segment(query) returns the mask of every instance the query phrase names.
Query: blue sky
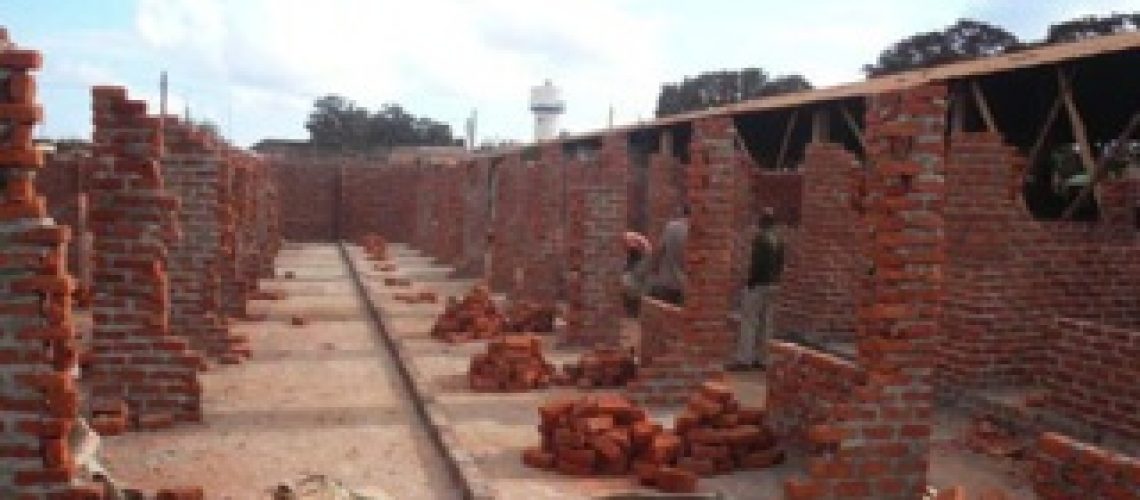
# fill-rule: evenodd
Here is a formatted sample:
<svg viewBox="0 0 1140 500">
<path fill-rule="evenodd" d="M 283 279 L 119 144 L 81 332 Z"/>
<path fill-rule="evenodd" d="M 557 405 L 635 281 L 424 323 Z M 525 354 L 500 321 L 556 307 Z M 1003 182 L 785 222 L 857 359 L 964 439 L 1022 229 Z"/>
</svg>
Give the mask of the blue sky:
<svg viewBox="0 0 1140 500">
<path fill-rule="evenodd" d="M 16 43 L 43 51 L 46 65 L 39 78 L 46 119 L 38 134 L 47 137 L 89 137 L 91 84 L 125 84 L 134 97 L 148 100 L 157 112 L 158 73 L 165 68 L 171 74 L 172 110 L 180 112 L 189 104 L 192 117 L 214 121 L 238 145 L 249 145 L 264 137 L 306 138 L 303 122 L 315 97 L 336 92 L 371 108 L 396 101 L 412 112 L 449 122 L 458 134 L 472 108 L 479 109 L 479 137 L 528 140 L 533 124 L 526 105 L 528 88 L 549 77 L 561 88 L 568 107 L 560 125 L 571 132 L 603 127 L 612 104 L 618 124 L 652 116 L 659 83 L 708 70 L 757 66 L 777 74 L 800 72 L 818 86 L 860 79 L 859 69 L 893 41 L 917 32 L 938 29 L 966 16 L 1005 26 L 1023 39 L 1040 39 L 1049 23 L 1079 15 L 1140 10 L 1140 0 L 946 0 L 928 3 L 911 0 L 787 0 L 581 0 L 556 2 L 543 0 L 4 0 L 0 3 L 0 21 Z"/>
</svg>

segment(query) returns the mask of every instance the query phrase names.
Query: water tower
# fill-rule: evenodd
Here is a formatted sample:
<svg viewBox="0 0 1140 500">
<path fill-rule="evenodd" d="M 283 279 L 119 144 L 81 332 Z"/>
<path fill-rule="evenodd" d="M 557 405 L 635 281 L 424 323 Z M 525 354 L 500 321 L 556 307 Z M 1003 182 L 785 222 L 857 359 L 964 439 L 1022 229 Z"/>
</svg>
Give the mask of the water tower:
<svg viewBox="0 0 1140 500">
<path fill-rule="evenodd" d="M 532 87 L 531 91 L 530 108 L 535 117 L 534 138 L 537 141 L 553 139 L 556 134 L 558 116 L 564 112 L 565 107 L 564 103 L 560 98 L 560 90 L 552 85 L 548 78 L 543 85 Z"/>
</svg>

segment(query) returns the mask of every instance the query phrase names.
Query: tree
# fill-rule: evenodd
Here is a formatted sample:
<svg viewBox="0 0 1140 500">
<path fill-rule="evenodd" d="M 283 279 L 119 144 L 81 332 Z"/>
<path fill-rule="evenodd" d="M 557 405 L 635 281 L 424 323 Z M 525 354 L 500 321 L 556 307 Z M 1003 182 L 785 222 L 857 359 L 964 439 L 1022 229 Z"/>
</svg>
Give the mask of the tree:
<svg viewBox="0 0 1140 500">
<path fill-rule="evenodd" d="M 305 126 L 310 134 L 310 143 L 317 148 L 363 151 L 379 148 L 390 148 L 398 146 L 457 145 L 458 141 L 453 137 L 450 125 L 424 117 L 417 117 L 407 112 L 399 104 L 386 104 L 374 113 L 338 95 L 328 95 L 315 101 Z"/>
<path fill-rule="evenodd" d="M 879 76 L 914 69 L 923 68 L 958 61 L 999 54 L 1019 49 L 1023 45 L 1013 34 L 999 27 L 975 20 L 963 19 L 943 30 L 916 34 L 897 42 L 880 53 L 876 62 L 864 66 L 863 71 L 870 77 Z"/>
<path fill-rule="evenodd" d="M 1092 16 L 1086 16 L 1054 24 L 1049 27 L 1045 41 L 1049 43 L 1078 41 L 1099 36 L 1131 31 L 1140 30 L 1140 12 L 1128 14 L 1116 13 L 1104 17 Z"/>
<path fill-rule="evenodd" d="M 739 70 L 726 70 L 702 73 L 695 77 L 686 77 L 681 83 L 667 83 L 663 85 L 659 94 L 656 115 L 660 117 L 721 106 L 754 98 L 810 89 L 810 84 L 802 75 L 791 75 L 770 79 L 764 71 L 758 68 L 747 68 Z"/>
</svg>

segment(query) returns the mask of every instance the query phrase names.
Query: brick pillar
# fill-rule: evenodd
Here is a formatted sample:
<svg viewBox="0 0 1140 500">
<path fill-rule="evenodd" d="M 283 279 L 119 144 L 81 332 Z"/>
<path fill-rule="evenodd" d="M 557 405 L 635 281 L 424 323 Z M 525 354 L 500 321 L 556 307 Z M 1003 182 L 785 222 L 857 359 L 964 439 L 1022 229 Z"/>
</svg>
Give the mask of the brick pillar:
<svg viewBox="0 0 1140 500">
<path fill-rule="evenodd" d="M 526 255 L 527 269 L 525 273 L 527 281 L 527 299 L 552 306 L 557 297 L 561 266 L 560 243 L 562 235 L 561 217 L 563 160 L 561 146 L 557 144 L 546 144 L 540 147 L 540 160 L 531 176 L 531 192 L 529 216 L 532 250 Z"/>
<path fill-rule="evenodd" d="M 670 135 L 666 133 L 662 136 L 661 146 L 658 152 L 650 155 L 647 173 L 647 224 L 646 235 L 655 244 L 659 242 L 665 224 L 677 214 L 682 202 L 682 186 L 679 180 L 682 167 L 678 159 L 673 156 Z"/>
<path fill-rule="evenodd" d="M 920 499 L 927 484 L 933 407 L 933 354 L 939 331 L 940 308 L 943 298 L 942 277 L 944 258 L 945 139 L 946 89 L 942 86 L 928 86 L 898 93 L 873 96 L 868 104 L 866 133 L 870 166 L 867 185 L 867 220 L 871 235 L 871 254 L 874 266 L 866 299 L 861 302 L 858 318 L 858 362 L 867 378 L 851 391 L 851 399 L 835 411 L 832 423 L 815 425 L 808 433 L 817 448 L 808 463 L 809 480 L 788 482 L 789 493 L 814 493 L 814 498 Z"/>
<path fill-rule="evenodd" d="M 626 216 L 626 181 L 629 159 L 626 136 L 611 134 L 604 138 L 598 164 L 586 164 L 570 189 L 568 201 L 569 211 L 567 298 L 567 327 L 561 340 L 563 344 L 577 346 L 620 346 L 620 319 L 623 315 L 620 294 L 620 278 L 624 262 L 624 254 L 621 235 L 625 228 Z"/>
<path fill-rule="evenodd" d="M 463 201 L 464 205 L 463 230 L 463 263 L 459 267 L 459 275 L 466 277 L 478 277 L 486 281 L 489 277 L 483 275 L 485 254 L 488 250 L 486 235 L 489 230 L 489 188 L 488 184 L 489 164 L 485 158 L 466 162 L 463 171 Z"/>
<path fill-rule="evenodd" d="M 187 341 L 170 333 L 170 297 L 167 270 L 168 245 L 177 238 L 177 200 L 165 191 L 158 158 L 162 147 L 158 118 L 147 116 L 145 102 L 127 100 L 125 89 L 117 87 L 95 87 L 92 92 L 94 100 L 94 136 L 96 165 L 91 182 L 91 224 L 95 237 L 95 277 L 92 392 L 97 399 L 125 400 L 132 413 L 144 425 L 162 425 L 174 420 L 199 421 L 201 416 L 200 389 L 197 372 L 201 357 L 188 349 Z"/>
<path fill-rule="evenodd" d="M 735 344 L 735 332 L 729 328 L 728 318 L 735 279 L 732 273 L 733 216 L 736 187 L 739 180 L 739 151 L 736 146 L 736 134 L 731 117 L 716 117 L 696 121 L 691 145 L 692 159 L 686 173 L 687 198 L 691 209 L 688 237 L 685 249 L 685 302 L 681 314 L 685 328 L 679 339 L 669 339 L 660 354 L 653 356 L 653 363 L 639 368 L 638 379 L 628 386 L 629 393 L 635 400 L 651 405 L 670 405 L 683 403 L 695 387 L 708 378 L 717 378 L 723 376 L 723 367 Z M 643 332 L 644 335 L 664 335 L 669 332 Z"/>
<path fill-rule="evenodd" d="M 223 263 L 222 278 L 223 302 L 227 315 L 238 318 L 244 318 L 248 316 L 247 306 L 249 287 L 247 283 L 247 260 L 253 251 L 249 237 L 251 209 L 250 198 L 250 189 L 253 164 L 238 151 L 231 150 L 226 154 L 231 166 L 231 172 L 228 197 L 231 217 L 230 242 L 231 246 L 227 261 Z"/>
<path fill-rule="evenodd" d="M 522 159 L 515 153 L 506 156 L 496 169 L 496 190 L 494 198 L 493 236 L 494 240 L 491 247 L 492 255 L 492 265 L 490 284 L 494 290 L 513 292 L 515 269 L 517 261 L 515 240 L 519 233 L 517 223 L 517 181 Z"/>
<path fill-rule="evenodd" d="M 0 76 L 0 117 L 13 128 L 0 142 L 0 345 L 0 362 L 4 375 L 0 380 L 0 430 L 0 497 L 40 498 L 66 494 L 76 473 L 67 440 L 73 423 L 78 417 L 78 394 L 73 376 L 76 365 L 76 344 L 71 316 L 71 295 L 75 285 L 67 273 L 66 246 L 70 235 L 66 227 L 50 224 L 45 201 L 35 187 L 35 173 L 44 166 L 43 155 L 32 146 L 32 130 L 43 114 L 36 102 L 36 84 L 31 72 L 41 68 L 40 53 L 17 48 L 8 41 L 6 32 L 0 27 Z"/>
<path fill-rule="evenodd" d="M 168 265 L 171 294 L 171 331 L 187 339 L 195 350 L 227 362 L 238 362 L 240 353 L 249 354 L 246 338 L 231 334 L 223 306 L 222 281 L 223 273 L 222 266 L 227 260 L 225 226 L 229 218 L 221 186 L 225 179 L 225 166 L 217 139 L 208 132 L 168 118 L 164 135 L 166 150 L 162 160 L 164 180 L 170 192 L 180 199 L 179 221 L 184 237 L 170 246 Z"/>
</svg>

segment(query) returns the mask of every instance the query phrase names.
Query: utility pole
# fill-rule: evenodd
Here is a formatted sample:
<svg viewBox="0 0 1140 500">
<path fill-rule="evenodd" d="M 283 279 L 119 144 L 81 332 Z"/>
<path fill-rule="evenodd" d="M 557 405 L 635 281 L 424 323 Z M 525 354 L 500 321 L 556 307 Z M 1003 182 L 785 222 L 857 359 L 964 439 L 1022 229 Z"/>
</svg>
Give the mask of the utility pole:
<svg viewBox="0 0 1140 500">
<path fill-rule="evenodd" d="M 611 129 L 613 128 L 614 116 L 614 107 L 612 104 L 609 106 L 608 119 L 608 126 L 607 128 Z"/>
</svg>

